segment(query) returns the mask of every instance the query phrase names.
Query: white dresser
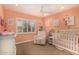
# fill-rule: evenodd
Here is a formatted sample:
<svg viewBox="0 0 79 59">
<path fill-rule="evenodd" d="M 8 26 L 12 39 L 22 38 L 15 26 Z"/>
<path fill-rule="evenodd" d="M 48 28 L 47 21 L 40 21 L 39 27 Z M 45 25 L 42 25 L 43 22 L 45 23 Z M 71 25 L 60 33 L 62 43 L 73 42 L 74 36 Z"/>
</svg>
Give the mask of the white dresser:
<svg viewBox="0 0 79 59">
<path fill-rule="evenodd" d="M 0 55 L 16 55 L 16 48 L 15 43 L 15 39 L 14 35 L 8 35 L 4 36 L 0 36 Z"/>
</svg>

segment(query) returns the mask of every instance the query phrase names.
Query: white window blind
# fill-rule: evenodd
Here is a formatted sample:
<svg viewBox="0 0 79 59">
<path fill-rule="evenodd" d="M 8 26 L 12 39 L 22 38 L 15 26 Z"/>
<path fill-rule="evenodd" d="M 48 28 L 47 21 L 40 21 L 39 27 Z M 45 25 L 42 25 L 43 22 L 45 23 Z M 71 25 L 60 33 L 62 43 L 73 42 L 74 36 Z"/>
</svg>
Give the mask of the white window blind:
<svg viewBox="0 0 79 59">
<path fill-rule="evenodd" d="M 35 25 L 34 21 L 29 19 L 17 18 L 16 23 L 16 33 L 20 34 L 24 33 L 28 33 L 36 31 L 35 30 Z"/>
</svg>

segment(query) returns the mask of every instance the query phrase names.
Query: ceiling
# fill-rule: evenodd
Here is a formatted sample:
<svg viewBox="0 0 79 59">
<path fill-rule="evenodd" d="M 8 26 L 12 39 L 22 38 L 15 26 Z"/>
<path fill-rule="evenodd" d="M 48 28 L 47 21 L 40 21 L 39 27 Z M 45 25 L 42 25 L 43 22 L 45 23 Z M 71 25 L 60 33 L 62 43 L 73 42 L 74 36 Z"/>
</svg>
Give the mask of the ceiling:
<svg viewBox="0 0 79 59">
<path fill-rule="evenodd" d="M 36 16 L 40 16 L 44 15 L 45 16 L 57 13 L 58 12 L 60 12 L 64 10 L 72 8 L 78 6 L 77 4 L 7 4 L 3 5 L 4 7 L 4 8 L 12 10 L 19 12 L 25 13 Z M 41 11 L 41 9 L 42 9 L 42 10 Z"/>
</svg>

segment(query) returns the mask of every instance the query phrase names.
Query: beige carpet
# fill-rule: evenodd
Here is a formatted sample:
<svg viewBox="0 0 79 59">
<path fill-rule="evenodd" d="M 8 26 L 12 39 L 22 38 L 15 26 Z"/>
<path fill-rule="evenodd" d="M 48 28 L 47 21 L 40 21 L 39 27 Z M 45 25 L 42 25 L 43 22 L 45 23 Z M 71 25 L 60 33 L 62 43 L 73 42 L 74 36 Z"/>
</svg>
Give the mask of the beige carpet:
<svg viewBox="0 0 79 59">
<path fill-rule="evenodd" d="M 29 43 L 18 44 L 16 45 L 17 51 L 16 50 L 18 56 L 19 55 L 70 55 L 70 53 L 60 50 L 56 48 L 52 45 L 47 44 L 43 46 L 41 45 L 36 45 L 32 42 L 27 42 Z"/>
</svg>

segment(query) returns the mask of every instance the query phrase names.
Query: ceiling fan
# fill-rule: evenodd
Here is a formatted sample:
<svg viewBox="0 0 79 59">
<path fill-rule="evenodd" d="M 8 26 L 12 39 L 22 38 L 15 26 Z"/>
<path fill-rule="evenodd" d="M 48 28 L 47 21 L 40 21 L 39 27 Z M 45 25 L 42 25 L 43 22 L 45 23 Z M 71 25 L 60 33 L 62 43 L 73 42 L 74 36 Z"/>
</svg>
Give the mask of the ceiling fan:
<svg viewBox="0 0 79 59">
<path fill-rule="evenodd" d="M 53 12 L 52 11 L 50 7 L 49 6 L 51 5 L 41 5 L 41 7 L 40 11 L 42 14 L 42 16 L 45 16 L 45 14 L 49 14 Z"/>
</svg>

